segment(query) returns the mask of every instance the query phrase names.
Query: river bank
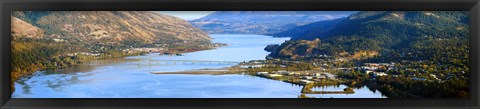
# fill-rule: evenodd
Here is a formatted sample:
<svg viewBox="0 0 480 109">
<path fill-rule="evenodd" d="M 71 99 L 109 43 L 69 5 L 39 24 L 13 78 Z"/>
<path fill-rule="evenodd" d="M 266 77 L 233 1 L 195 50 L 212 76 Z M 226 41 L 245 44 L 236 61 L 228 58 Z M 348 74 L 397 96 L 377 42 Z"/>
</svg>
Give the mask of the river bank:
<svg viewBox="0 0 480 109">
<path fill-rule="evenodd" d="M 188 49 L 170 48 L 171 49 L 152 50 L 152 48 L 138 48 L 134 49 L 116 50 L 118 51 L 113 50 L 103 53 L 89 53 L 85 52 L 69 53 L 64 53 L 57 56 L 51 57 L 46 61 L 40 62 L 34 63 L 36 64 L 31 64 L 26 67 L 20 69 L 14 68 L 11 73 L 12 77 L 11 82 L 11 92 L 15 92 L 15 87 L 14 82 L 22 78 L 30 76 L 36 72 L 50 70 L 59 70 L 72 67 L 93 61 L 98 61 L 114 59 L 123 58 L 134 56 L 144 55 L 152 53 L 166 53 L 164 52 L 173 53 L 177 53 L 181 54 L 215 49 L 229 45 L 221 43 L 213 43 L 205 48 Z"/>
</svg>

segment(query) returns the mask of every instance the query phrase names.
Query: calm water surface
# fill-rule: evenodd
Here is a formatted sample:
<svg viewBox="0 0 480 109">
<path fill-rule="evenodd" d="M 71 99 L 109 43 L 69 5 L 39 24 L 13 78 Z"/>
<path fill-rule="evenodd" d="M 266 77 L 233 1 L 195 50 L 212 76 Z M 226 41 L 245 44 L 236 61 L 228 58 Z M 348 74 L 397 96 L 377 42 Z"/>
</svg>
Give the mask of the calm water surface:
<svg viewBox="0 0 480 109">
<path fill-rule="evenodd" d="M 200 75 L 178 74 L 151 74 L 151 72 L 160 71 L 179 71 L 206 68 L 219 68 L 231 66 L 234 64 L 197 64 L 141 65 L 141 66 L 130 64 L 126 62 L 114 63 L 109 63 L 102 61 L 97 61 L 64 69 L 52 71 L 38 71 L 32 76 L 23 78 L 15 82 L 16 89 L 12 96 L 14 98 L 297 98 L 300 94 L 301 86 L 295 85 L 289 83 L 245 75 L 234 74 L 222 75 Z M 216 49 L 187 53 L 183 56 L 174 56 L 153 54 L 149 54 L 145 56 L 134 56 L 114 60 L 138 60 L 142 61 L 151 60 L 199 60 L 222 61 L 245 61 L 263 59 L 269 53 L 262 49 L 269 44 L 280 44 L 289 38 L 273 38 L 269 36 L 257 35 L 211 35 L 214 42 L 225 43 L 230 45 Z M 345 94 L 306 95 L 311 97 L 324 98 L 380 98 L 385 97 L 377 91 L 370 91 L 367 87 L 363 88 L 355 89 L 356 93 L 347 95 Z M 346 86 L 342 85 L 338 87 L 334 86 L 325 87 L 319 89 L 336 90 L 343 90 Z"/>
</svg>

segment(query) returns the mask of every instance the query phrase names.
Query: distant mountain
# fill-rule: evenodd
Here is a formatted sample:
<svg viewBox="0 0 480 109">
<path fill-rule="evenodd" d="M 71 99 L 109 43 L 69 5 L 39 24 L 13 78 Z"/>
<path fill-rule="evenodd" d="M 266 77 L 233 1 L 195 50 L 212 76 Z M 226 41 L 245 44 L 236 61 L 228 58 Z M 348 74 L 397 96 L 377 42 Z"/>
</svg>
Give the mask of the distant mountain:
<svg viewBox="0 0 480 109">
<path fill-rule="evenodd" d="M 381 11 L 366 11 L 354 14 L 346 18 L 312 23 L 308 25 L 298 27 L 282 32 L 275 34 L 278 36 L 292 36 L 292 40 L 282 44 L 273 51 L 268 57 L 273 58 L 301 59 L 308 58 L 313 58 L 326 55 L 333 56 L 348 56 L 359 58 L 364 55 L 367 56 L 361 58 L 376 57 L 381 60 L 388 61 L 394 59 L 426 59 L 451 57 L 454 54 L 464 56 L 465 52 L 462 55 L 461 51 L 468 51 L 468 12 L 458 11 L 391 11 L 387 12 Z M 455 48 L 456 49 L 447 51 L 445 48 Z M 422 54 L 433 54 L 431 55 L 417 55 Z M 432 56 L 434 53 L 439 55 Z M 444 53 L 450 53 L 448 56 Z"/>
<path fill-rule="evenodd" d="M 218 11 L 213 13 L 202 18 L 190 21 L 193 25 L 209 33 L 220 34 L 218 33 L 241 34 L 270 34 L 279 32 L 287 30 L 297 26 L 305 25 L 314 22 L 318 21 L 329 20 L 339 18 L 346 17 L 356 12 L 352 11 Z"/>
<path fill-rule="evenodd" d="M 321 35 L 325 35 L 323 34 L 335 28 L 338 23 L 348 20 L 345 18 L 339 18 L 337 19 L 327 20 L 315 22 L 306 25 L 298 26 L 294 27 L 288 30 L 276 33 L 270 34 L 271 35 L 277 37 L 291 37 L 294 39 L 301 38 L 299 37 L 314 36 L 318 37 Z M 311 39 L 313 38 L 308 38 Z"/>
</svg>

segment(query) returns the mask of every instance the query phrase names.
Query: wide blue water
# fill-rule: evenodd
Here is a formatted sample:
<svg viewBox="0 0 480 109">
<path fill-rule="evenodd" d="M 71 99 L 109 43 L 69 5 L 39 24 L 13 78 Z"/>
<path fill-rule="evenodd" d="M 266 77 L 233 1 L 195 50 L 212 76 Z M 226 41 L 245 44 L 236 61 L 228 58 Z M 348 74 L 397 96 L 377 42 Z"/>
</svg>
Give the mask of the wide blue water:
<svg viewBox="0 0 480 109">
<path fill-rule="evenodd" d="M 23 78 L 15 82 L 16 89 L 12 96 L 14 98 L 297 98 L 300 94 L 301 86 L 294 85 L 289 83 L 246 75 L 235 74 L 219 75 L 165 74 L 153 74 L 150 72 L 165 71 L 177 71 L 198 69 L 205 68 L 219 68 L 231 66 L 234 64 L 198 64 L 138 65 L 130 64 L 127 62 L 109 63 L 101 61 L 87 63 L 69 68 L 51 71 L 38 71 L 34 75 Z M 176 56 L 153 54 L 149 54 L 145 56 L 133 56 L 114 60 L 133 60 L 138 59 L 143 62 L 147 60 L 198 60 L 221 61 L 247 61 L 251 60 L 264 59 L 268 53 L 262 49 L 269 44 L 280 44 L 289 38 L 274 38 L 270 36 L 258 35 L 230 35 L 211 35 L 213 42 L 225 43 L 230 46 L 221 47 L 216 49 L 187 53 L 182 56 Z M 380 98 L 384 97 L 381 93 L 370 91 L 367 87 L 354 90 L 358 93 L 348 95 L 344 94 L 308 95 L 309 96 L 325 98 Z M 336 87 L 330 86 L 328 90 L 343 90 L 344 86 Z"/>
</svg>

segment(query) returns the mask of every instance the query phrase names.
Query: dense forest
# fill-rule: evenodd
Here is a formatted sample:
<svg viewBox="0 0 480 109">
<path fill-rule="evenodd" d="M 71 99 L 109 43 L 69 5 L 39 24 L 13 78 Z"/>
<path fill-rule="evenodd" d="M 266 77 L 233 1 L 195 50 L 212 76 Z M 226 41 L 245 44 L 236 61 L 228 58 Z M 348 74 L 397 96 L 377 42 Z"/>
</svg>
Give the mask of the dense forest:
<svg viewBox="0 0 480 109">
<path fill-rule="evenodd" d="M 292 32 L 301 31 L 305 31 L 306 35 L 293 37 L 292 40 L 281 44 L 277 50 L 272 52 L 269 56 L 277 58 L 286 58 L 305 57 L 307 54 L 311 56 L 324 54 L 332 56 L 338 56 L 345 52 L 351 55 L 360 51 L 371 51 L 382 52 L 382 54 L 391 53 L 405 53 L 401 56 L 407 56 L 409 52 L 417 54 L 423 51 L 428 51 L 433 52 L 432 49 L 446 48 L 450 46 L 456 48 L 464 46 L 468 46 L 468 22 L 464 21 L 469 18 L 466 12 L 452 12 L 448 11 L 422 12 L 418 11 L 396 12 L 371 12 L 367 11 L 358 13 L 350 16 L 346 19 L 332 20 L 333 23 L 311 23 L 320 25 L 311 27 L 307 30 L 303 29 L 292 29 Z M 320 33 L 314 34 L 314 31 L 319 31 Z M 281 33 L 289 33 L 287 31 Z M 429 56 L 425 56 L 427 59 Z M 326 26 L 321 24 L 329 25 Z"/>
</svg>

